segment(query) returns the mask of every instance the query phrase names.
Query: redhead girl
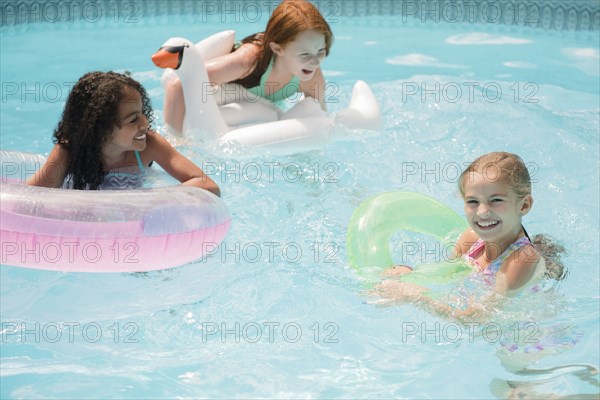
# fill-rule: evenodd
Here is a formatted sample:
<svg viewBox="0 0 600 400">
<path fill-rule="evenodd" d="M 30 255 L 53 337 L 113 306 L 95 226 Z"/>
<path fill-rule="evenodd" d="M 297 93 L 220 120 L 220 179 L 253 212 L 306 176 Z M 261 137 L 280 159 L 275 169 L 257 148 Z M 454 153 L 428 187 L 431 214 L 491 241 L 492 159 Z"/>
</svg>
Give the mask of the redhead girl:
<svg viewBox="0 0 600 400">
<path fill-rule="evenodd" d="M 329 53 L 334 38 L 330 27 L 314 5 L 305 0 L 284 0 L 273 12 L 269 20 L 265 31 L 247 37 L 237 44 L 231 53 L 210 61 L 205 65 L 211 84 L 238 83 L 253 94 L 277 104 L 301 91 L 306 98 L 294 106 L 308 113 L 316 109 L 325 110 L 325 83 L 320 64 Z M 177 78 L 166 86 L 164 113 L 165 123 L 178 132 L 182 131 L 185 107 L 181 82 Z"/>
</svg>

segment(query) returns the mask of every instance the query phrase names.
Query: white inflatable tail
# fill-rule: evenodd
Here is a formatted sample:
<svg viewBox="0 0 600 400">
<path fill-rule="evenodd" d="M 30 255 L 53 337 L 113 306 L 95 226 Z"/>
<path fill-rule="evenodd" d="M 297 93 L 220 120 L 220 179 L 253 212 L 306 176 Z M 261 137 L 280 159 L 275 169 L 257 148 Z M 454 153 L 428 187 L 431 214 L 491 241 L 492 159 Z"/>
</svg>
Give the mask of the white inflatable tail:
<svg viewBox="0 0 600 400">
<path fill-rule="evenodd" d="M 353 87 L 351 102 L 348 108 L 337 113 L 335 117 L 335 122 L 344 126 L 350 129 L 358 129 L 379 130 L 381 127 L 381 114 L 379 106 L 369 86 L 364 81 L 358 80 Z"/>
</svg>

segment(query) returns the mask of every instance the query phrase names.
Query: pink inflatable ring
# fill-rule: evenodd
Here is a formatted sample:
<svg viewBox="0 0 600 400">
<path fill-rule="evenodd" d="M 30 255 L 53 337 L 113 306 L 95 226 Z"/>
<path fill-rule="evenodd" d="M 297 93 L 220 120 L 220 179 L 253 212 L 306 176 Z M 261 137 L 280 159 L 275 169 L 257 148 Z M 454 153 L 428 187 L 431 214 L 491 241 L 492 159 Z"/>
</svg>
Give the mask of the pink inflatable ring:
<svg viewBox="0 0 600 400">
<path fill-rule="evenodd" d="M 2 264 L 30 268 L 74 272 L 139 272 L 170 268 L 196 260 L 215 248 L 224 238 L 230 226 L 231 219 L 227 209 L 221 199 L 209 192 L 201 189 L 181 186 L 132 190 L 104 191 L 80 191 L 34 187 L 22 184 L 26 174 L 34 173 L 45 159 L 40 155 L 1 151 L 2 177 L 0 184 L 0 243 Z"/>
</svg>

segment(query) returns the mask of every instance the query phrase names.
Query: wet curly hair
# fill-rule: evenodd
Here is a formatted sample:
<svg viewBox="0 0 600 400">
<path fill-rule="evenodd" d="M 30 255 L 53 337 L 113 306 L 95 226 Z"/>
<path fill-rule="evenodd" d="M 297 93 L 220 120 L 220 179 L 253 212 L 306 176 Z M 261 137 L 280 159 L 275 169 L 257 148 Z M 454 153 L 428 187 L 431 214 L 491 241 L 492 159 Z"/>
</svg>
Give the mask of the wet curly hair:
<svg viewBox="0 0 600 400">
<path fill-rule="evenodd" d="M 140 94 L 142 101 L 142 111 L 150 126 L 153 119 L 150 99 L 141 84 L 125 74 L 113 72 L 101 72 L 95 71 L 83 75 L 74 86 L 69 95 L 60 121 L 53 134 L 53 141 L 67 151 L 68 157 L 66 176 L 72 181 L 74 189 L 85 189 L 96 190 L 102 182 L 106 173 L 101 160 L 101 148 L 110 139 L 115 128 L 120 128 L 118 109 L 121 102 L 129 90 L 135 90 Z"/>
</svg>

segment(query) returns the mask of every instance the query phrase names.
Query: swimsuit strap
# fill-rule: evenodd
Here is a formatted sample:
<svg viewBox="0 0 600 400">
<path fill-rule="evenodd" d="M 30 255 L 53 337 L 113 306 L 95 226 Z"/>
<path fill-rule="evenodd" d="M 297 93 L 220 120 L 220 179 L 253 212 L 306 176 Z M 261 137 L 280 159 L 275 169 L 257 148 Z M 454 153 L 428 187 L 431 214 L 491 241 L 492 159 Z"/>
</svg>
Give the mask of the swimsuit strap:
<svg viewBox="0 0 600 400">
<path fill-rule="evenodd" d="M 483 269 L 475 259 L 474 256 L 482 250 L 485 244 L 482 239 L 478 239 L 471 247 L 467 253 L 466 256 L 469 262 L 478 267 L 480 271 L 489 274 L 495 274 L 500 268 L 505 260 L 515 251 L 526 245 L 530 245 L 531 243 L 528 237 L 524 236 L 518 239 L 513 243 L 499 256 L 489 264 L 487 268 Z"/>
<path fill-rule="evenodd" d="M 523 225 L 521 225 L 522 229 L 523 229 L 524 233 L 527 238 L 531 243 L 531 239 L 528 233 Z"/>
<path fill-rule="evenodd" d="M 134 151 L 135 156 L 137 160 L 138 166 L 141 172 L 143 173 L 145 170 L 145 169 L 141 160 L 141 156 L 140 156 L 138 151 Z"/>
<path fill-rule="evenodd" d="M 481 270 L 479 263 L 475 260 L 474 256 L 481 251 L 481 250 L 485 244 L 483 240 L 482 239 L 478 239 L 469 249 L 466 254 L 466 256 L 468 260 L 471 264 L 476 266 Z"/>
</svg>

